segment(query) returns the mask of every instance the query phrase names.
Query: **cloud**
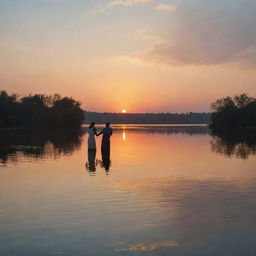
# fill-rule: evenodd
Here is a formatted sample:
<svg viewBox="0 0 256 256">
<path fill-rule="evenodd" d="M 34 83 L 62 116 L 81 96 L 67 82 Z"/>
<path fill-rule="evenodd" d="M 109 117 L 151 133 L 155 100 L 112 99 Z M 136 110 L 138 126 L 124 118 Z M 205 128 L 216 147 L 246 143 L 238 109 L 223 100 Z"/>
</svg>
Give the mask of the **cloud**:
<svg viewBox="0 0 256 256">
<path fill-rule="evenodd" d="M 148 62 L 152 62 L 163 63 L 169 65 L 214 65 L 230 63 L 236 63 L 240 65 L 256 66 L 256 17 L 255 13 L 256 7 L 256 2 L 252 0 L 214 0 L 184 0 L 179 3 L 178 9 L 170 16 L 170 25 L 165 27 L 165 31 L 167 42 L 161 43 L 157 43 L 151 48 L 143 52 L 134 54 L 133 57 L 139 58 Z"/>
<path fill-rule="evenodd" d="M 117 1 L 113 1 L 108 4 L 111 6 L 132 6 L 138 4 L 144 4 L 149 2 L 149 0 L 115 0 Z"/>
<path fill-rule="evenodd" d="M 105 12 L 107 8 L 103 6 L 98 6 L 100 7 L 96 7 L 96 8 L 85 12 L 84 14 L 87 15 L 94 15 L 99 14 Z"/>
<path fill-rule="evenodd" d="M 173 5 L 164 3 L 160 3 L 160 4 L 154 6 L 153 9 L 160 11 L 173 11 L 177 8 Z"/>
<path fill-rule="evenodd" d="M 132 6 L 140 4 L 145 4 L 151 1 L 149 0 L 115 0 L 111 2 L 110 2 L 105 5 L 99 6 L 94 9 L 87 11 L 83 14 L 88 15 L 94 15 L 102 13 L 115 7 L 121 6 L 125 7 L 128 6 Z"/>
<path fill-rule="evenodd" d="M 150 251 L 162 249 L 166 247 L 178 247 L 178 243 L 175 241 L 163 241 L 161 242 L 154 242 L 149 244 L 139 243 L 141 244 L 130 245 L 127 247 L 116 250 L 118 251 Z"/>
<path fill-rule="evenodd" d="M 166 40 L 163 38 L 159 36 L 155 36 L 152 31 L 149 30 L 151 29 L 146 28 L 142 28 L 144 29 L 140 29 L 136 32 L 136 36 L 141 40 L 142 40 L 152 41 L 157 44 L 166 43 Z"/>
</svg>

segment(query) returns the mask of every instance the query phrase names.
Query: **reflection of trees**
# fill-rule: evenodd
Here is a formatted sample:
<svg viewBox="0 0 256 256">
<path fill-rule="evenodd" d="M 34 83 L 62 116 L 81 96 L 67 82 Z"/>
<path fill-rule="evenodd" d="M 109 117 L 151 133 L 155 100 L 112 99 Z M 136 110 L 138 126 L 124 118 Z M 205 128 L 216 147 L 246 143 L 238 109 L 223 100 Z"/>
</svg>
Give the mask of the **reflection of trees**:
<svg viewBox="0 0 256 256">
<path fill-rule="evenodd" d="M 1 143 L 0 148 L 0 160 L 2 164 L 6 164 L 10 161 L 17 161 L 18 157 L 37 158 L 53 157 L 55 158 L 63 154 L 72 154 L 72 152 L 80 147 L 81 143 L 81 136 L 82 134 L 80 130 L 74 130 L 70 131 L 64 130 L 53 131 L 28 130 L 20 130 L 16 131 L 2 131 L 0 134 L 0 139 Z"/>
<path fill-rule="evenodd" d="M 223 132 L 216 133 L 216 131 L 213 135 L 213 138 L 211 142 L 211 147 L 213 152 L 224 154 L 230 157 L 233 156 L 239 157 L 243 159 L 247 159 L 249 155 L 254 154 L 256 153 L 256 135 L 255 131 L 246 129 L 248 130 L 238 130 L 231 132 Z"/>
</svg>

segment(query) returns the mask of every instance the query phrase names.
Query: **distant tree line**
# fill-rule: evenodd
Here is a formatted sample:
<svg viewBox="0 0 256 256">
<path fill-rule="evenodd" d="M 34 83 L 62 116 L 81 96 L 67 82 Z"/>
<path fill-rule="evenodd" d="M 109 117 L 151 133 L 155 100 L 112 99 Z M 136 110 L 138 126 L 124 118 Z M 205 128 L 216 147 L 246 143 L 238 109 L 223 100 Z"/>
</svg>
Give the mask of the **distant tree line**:
<svg viewBox="0 0 256 256">
<path fill-rule="evenodd" d="M 39 94 L 24 96 L 26 97 L 20 97 L 16 94 L 9 94 L 5 91 L 0 91 L 0 128 L 19 127 L 36 127 L 59 128 L 70 128 L 79 127 L 84 117 L 83 111 L 80 107 L 80 103 L 72 98 L 68 97 L 62 97 L 58 94 L 50 95 Z"/>
<path fill-rule="evenodd" d="M 211 105 L 214 111 L 211 116 L 211 123 L 210 127 L 214 130 L 218 131 L 218 130 L 234 128 L 245 127 L 256 127 L 256 98 L 250 97 L 245 93 L 240 95 L 232 97 L 227 97 L 219 99 Z"/>
<path fill-rule="evenodd" d="M 156 113 L 158 114 L 152 113 L 107 113 L 87 112 L 84 113 L 85 117 L 85 123 L 95 122 L 99 124 L 107 122 L 110 122 L 114 124 L 208 124 L 210 120 L 210 113 L 180 113 L 182 114 L 174 113 Z"/>
</svg>

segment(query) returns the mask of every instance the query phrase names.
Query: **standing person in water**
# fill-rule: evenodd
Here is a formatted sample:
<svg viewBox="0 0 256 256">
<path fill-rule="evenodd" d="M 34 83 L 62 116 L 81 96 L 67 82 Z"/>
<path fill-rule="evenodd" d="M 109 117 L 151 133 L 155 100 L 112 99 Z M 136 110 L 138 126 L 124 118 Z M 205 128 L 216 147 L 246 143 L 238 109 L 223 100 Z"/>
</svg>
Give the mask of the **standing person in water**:
<svg viewBox="0 0 256 256">
<path fill-rule="evenodd" d="M 95 124 L 96 123 L 92 122 L 89 127 L 88 130 L 89 135 L 88 138 L 88 150 L 96 150 L 96 145 L 95 136 L 97 133 L 95 126 Z"/>
<path fill-rule="evenodd" d="M 105 151 L 110 151 L 110 138 L 113 132 L 112 127 L 111 129 L 110 124 L 108 121 L 105 126 L 106 126 L 101 132 L 96 135 L 98 136 L 102 134 L 103 134 L 101 148 L 102 152 Z"/>
</svg>

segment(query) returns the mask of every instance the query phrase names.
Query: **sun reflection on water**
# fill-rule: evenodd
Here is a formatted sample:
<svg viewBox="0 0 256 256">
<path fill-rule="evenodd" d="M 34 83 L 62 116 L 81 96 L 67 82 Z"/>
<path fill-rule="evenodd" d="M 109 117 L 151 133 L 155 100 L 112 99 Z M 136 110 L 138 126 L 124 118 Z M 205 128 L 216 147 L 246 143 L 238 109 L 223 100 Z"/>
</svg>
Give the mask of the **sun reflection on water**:
<svg viewBox="0 0 256 256">
<path fill-rule="evenodd" d="M 125 130 L 123 130 L 122 134 L 122 138 L 124 142 L 126 139 L 126 135 Z"/>
</svg>

